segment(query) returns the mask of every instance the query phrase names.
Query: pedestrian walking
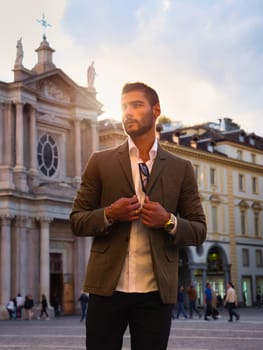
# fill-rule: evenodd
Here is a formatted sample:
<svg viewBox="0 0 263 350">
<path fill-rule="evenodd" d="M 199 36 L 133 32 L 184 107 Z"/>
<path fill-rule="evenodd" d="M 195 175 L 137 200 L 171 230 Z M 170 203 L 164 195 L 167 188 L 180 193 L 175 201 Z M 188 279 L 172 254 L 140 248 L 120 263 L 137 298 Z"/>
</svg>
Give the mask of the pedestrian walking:
<svg viewBox="0 0 263 350">
<path fill-rule="evenodd" d="M 208 282 L 207 281 L 206 286 L 204 293 L 204 302 L 206 306 L 205 312 L 204 319 L 208 321 L 209 319 L 210 321 L 211 317 L 214 319 L 216 319 L 214 315 L 212 304 L 213 295 L 212 292 L 212 288 L 210 282 Z"/>
<path fill-rule="evenodd" d="M 82 291 L 80 296 L 78 300 L 79 300 L 81 308 L 81 315 L 80 322 L 83 322 L 84 319 L 86 319 L 87 307 L 88 303 L 88 299 L 89 299 L 87 294 Z"/>
<path fill-rule="evenodd" d="M 31 296 L 32 295 L 26 295 L 24 304 L 24 308 L 26 312 L 26 318 L 27 320 L 31 320 L 33 315 L 33 310 L 34 302 Z"/>
<path fill-rule="evenodd" d="M 193 316 L 193 312 L 194 312 L 198 315 L 199 319 L 201 318 L 201 314 L 199 310 L 198 310 L 196 306 L 197 294 L 196 287 L 195 289 L 193 282 L 192 285 L 191 283 L 187 289 L 187 293 L 189 300 L 189 317 L 192 318 Z"/>
<path fill-rule="evenodd" d="M 173 318 L 179 319 L 181 312 L 185 319 L 187 319 L 187 315 L 185 311 L 184 302 L 184 287 L 182 284 L 179 288 L 177 300 L 177 312 L 175 317 Z"/>
<path fill-rule="evenodd" d="M 240 315 L 234 311 L 236 309 L 237 305 L 237 295 L 233 285 L 232 282 L 228 282 L 227 285 L 227 289 L 226 296 L 224 302 L 227 309 L 229 313 L 229 322 L 233 322 L 233 316 L 235 317 L 237 321 L 240 319 Z"/>
<path fill-rule="evenodd" d="M 41 319 L 45 314 L 45 319 L 48 320 L 49 320 L 49 316 L 47 311 L 48 305 L 47 299 L 45 295 L 46 294 L 42 294 L 41 303 L 41 310 L 39 319 Z"/>
</svg>

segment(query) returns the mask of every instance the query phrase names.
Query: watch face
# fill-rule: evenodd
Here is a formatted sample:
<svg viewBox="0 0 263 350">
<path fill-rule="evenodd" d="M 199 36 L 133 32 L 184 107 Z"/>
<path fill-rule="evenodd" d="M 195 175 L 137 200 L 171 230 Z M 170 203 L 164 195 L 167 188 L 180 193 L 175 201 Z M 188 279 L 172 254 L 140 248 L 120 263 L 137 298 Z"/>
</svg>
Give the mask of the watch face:
<svg viewBox="0 0 263 350">
<path fill-rule="evenodd" d="M 168 231 L 173 229 L 175 225 L 174 223 L 168 223 L 166 226 L 166 230 L 168 230 Z"/>
</svg>

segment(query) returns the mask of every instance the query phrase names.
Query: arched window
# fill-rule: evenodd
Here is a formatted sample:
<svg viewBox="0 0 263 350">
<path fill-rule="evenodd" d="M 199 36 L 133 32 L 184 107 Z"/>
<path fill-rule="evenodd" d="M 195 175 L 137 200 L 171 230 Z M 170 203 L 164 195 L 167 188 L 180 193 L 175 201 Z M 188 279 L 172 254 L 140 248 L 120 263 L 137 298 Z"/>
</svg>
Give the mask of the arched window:
<svg viewBox="0 0 263 350">
<path fill-rule="evenodd" d="M 48 177 L 52 177 L 56 172 L 58 168 L 58 161 L 59 159 L 58 148 L 54 139 L 52 136 L 45 134 L 40 137 L 38 144 L 37 151 L 37 155 L 38 165 L 40 170 L 42 174 Z"/>
</svg>

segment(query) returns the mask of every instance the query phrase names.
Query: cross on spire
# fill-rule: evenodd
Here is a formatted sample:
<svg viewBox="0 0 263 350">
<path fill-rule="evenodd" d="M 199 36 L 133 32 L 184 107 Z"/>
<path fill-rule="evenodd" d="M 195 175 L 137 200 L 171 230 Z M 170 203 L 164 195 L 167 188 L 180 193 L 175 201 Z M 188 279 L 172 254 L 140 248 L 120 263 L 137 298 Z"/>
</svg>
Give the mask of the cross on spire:
<svg viewBox="0 0 263 350">
<path fill-rule="evenodd" d="M 46 39 L 45 28 L 50 27 L 52 27 L 52 25 L 48 23 L 45 17 L 45 15 L 43 12 L 42 17 L 39 21 L 38 19 L 37 22 L 41 24 L 41 25 L 44 29 L 43 37 L 44 41 Z"/>
</svg>

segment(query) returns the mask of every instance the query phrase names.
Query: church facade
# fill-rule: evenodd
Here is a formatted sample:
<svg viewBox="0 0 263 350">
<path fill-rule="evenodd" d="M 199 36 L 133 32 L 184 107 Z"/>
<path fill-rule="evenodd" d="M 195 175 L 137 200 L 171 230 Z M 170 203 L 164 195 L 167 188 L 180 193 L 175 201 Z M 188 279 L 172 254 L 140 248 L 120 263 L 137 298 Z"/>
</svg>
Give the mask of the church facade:
<svg viewBox="0 0 263 350">
<path fill-rule="evenodd" d="M 68 218 L 71 208 L 72 202 L 80 182 L 82 170 L 91 152 L 98 149 L 98 139 L 97 120 L 102 111 L 102 105 L 96 98 L 96 89 L 92 86 L 80 87 L 53 63 L 53 51 L 44 35 L 41 44 L 36 50 L 38 61 L 31 71 L 23 66 L 23 55 L 21 39 L 14 67 L 14 81 L 10 83 L 0 82 L 0 251 L 0 307 L 3 313 L 7 301 L 18 294 L 32 296 L 36 306 L 39 302 L 42 293 L 51 301 L 54 296 L 58 298 L 64 313 L 70 314 L 75 312 L 89 253 L 90 238 L 75 238 L 70 230 Z"/>
</svg>

